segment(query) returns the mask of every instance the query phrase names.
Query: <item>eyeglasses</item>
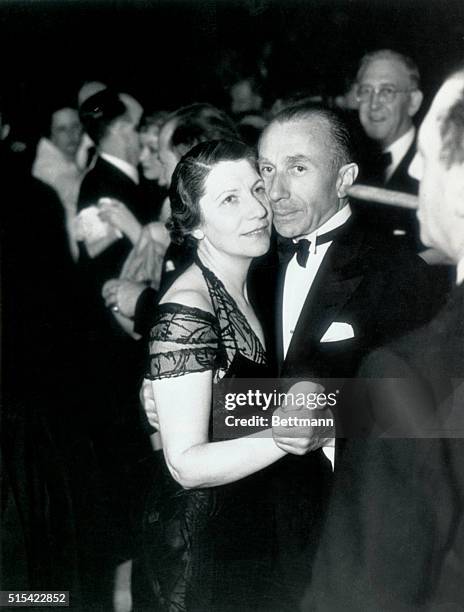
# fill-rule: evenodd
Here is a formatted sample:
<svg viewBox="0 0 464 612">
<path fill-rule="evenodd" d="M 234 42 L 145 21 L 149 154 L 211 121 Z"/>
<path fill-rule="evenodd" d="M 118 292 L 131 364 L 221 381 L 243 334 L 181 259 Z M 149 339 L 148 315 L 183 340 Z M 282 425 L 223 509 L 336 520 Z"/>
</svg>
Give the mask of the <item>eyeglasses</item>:
<svg viewBox="0 0 464 612">
<path fill-rule="evenodd" d="M 398 89 L 393 86 L 387 85 L 378 87 L 374 87 L 370 85 L 358 85 L 356 92 L 356 98 L 358 102 L 369 102 L 373 94 L 377 95 L 379 101 L 384 104 L 390 104 L 395 100 L 397 93 L 408 93 L 414 90 L 412 89 Z"/>
</svg>

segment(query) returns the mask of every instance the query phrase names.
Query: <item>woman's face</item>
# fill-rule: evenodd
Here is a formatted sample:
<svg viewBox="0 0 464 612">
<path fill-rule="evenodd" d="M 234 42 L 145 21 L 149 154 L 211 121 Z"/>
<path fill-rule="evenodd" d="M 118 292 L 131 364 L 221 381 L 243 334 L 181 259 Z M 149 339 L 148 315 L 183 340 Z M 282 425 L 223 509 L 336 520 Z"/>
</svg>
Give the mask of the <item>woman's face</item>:
<svg viewBox="0 0 464 612">
<path fill-rule="evenodd" d="M 163 174 L 163 169 L 158 156 L 158 152 L 159 128 L 156 126 L 152 126 L 139 133 L 141 150 L 139 160 L 145 179 L 154 180 L 158 182 Z"/>
<path fill-rule="evenodd" d="M 262 255 L 269 249 L 272 218 L 262 179 L 248 160 L 223 161 L 216 164 L 210 172 L 205 181 L 205 194 L 200 200 L 200 207 L 203 219 L 200 228 L 211 245 L 217 249 L 231 255 L 250 258 Z"/>
</svg>

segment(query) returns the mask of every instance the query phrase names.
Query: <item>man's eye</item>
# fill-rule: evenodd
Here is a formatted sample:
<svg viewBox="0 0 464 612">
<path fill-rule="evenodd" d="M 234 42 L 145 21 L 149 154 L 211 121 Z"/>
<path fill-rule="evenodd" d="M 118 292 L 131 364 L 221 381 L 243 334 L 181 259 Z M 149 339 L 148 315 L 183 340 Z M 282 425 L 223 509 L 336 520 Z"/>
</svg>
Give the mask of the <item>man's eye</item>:
<svg viewBox="0 0 464 612">
<path fill-rule="evenodd" d="M 295 165 L 292 169 L 295 174 L 300 175 L 298 174 L 302 174 L 306 171 L 306 167 L 299 165 Z"/>
<path fill-rule="evenodd" d="M 396 89 L 393 87 L 389 86 L 387 87 L 383 87 L 381 88 L 379 93 L 385 95 L 390 96 L 395 94 L 396 93 Z"/>
<path fill-rule="evenodd" d="M 270 166 L 261 166 L 260 169 L 260 173 L 263 175 L 267 174 L 271 174 L 273 170 L 274 169 Z"/>
</svg>

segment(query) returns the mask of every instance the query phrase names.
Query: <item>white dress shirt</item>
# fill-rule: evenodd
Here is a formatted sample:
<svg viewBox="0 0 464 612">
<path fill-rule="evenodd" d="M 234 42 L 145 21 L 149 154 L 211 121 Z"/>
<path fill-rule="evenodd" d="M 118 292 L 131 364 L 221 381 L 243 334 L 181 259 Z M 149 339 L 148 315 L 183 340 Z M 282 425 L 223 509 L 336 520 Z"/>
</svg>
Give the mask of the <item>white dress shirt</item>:
<svg viewBox="0 0 464 612">
<path fill-rule="evenodd" d="M 284 284 L 282 316 L 283 334 L 283 348 L 285 357 L 304 304 L 322 262 L 333 241 L 316 246 L 317 237 L 342 226 L 351 216 L 351 206 L 346 205 L 315 231 L 308 235 L 298 238 L 310 241 L 309 256 L 305 267 L 300 266 L 296 259 L 296 253 L 292 258 L 287 267 Z M 323 452 L 330 461 L 333 469 L 335 461 L 335 440 L 331 439 L 323 448 Z"/>
<path fill-rule="evenodd" d="M 139 177 L 137 169 L 126 161 L 112 155 L 102 152 L 98 154 L 103 158 L 103 159 L 117 168 L 132 180 L 134 183 L 139 184 Z"/>
<path fill-rule="evenodd" d="M 458 262 L 457 266 L 456 277 L 456 284 L 459 285 L 464 282 L 464 258 L 463 258 Z"/>
<path fill-rule="evenodd" d="M 385 179 L 388 181 L 391 177 L 399 165 L 409 149 L 415 138 L 416 131 L 413 125 L 407 132 L 388 147 L 384 152 L 390 152 L 392 157 L 392 161 L 385 171 Z"/>
<path fill-rule="evenodd" d="M 347 204 L 320 227 L 309 235 L 299 237 L 307 239 L 310 243 L 309 257 L 305 268 L 299 265 L 294 254 L 287 267 L 284 284 L 282 312 L 283 350 L 284 358 L 286 355 L 304 303 L 313 283 L 320 266 L 332 242 L 327 242 L 316 247 L 316 240 L 318 235 L 322 235 L 343 225 L 351 215 L 351 207 Z"/>
</svg>

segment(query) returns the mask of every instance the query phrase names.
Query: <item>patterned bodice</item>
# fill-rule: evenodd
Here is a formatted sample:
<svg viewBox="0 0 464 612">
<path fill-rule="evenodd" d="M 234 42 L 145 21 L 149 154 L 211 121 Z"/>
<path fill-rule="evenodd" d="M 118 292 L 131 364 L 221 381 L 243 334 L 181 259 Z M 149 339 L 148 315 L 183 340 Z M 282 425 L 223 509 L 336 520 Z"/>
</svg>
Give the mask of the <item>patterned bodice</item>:
<svg viewBox="0 0 464 612">
<path fill-rule="evenodd" d="M 209 269 L 205 267 L 197 256 L 194 262 L 200 267 L 206 282 L 215 315 L 203 310 L 174 303 L 164 303 L 159 306 L 157 316 L 149 336 L 149 349 L 150 353 L 148 378 L 152 380 L 179 376 L 189 373 L 212 370 L 217 383 L 229 370 L 238 353 L 251 362 L 261 365 L 266 365 L 266 357 L 263 346 L 234 300 L 227 291 L 222 283 Z"/>
</svg>

